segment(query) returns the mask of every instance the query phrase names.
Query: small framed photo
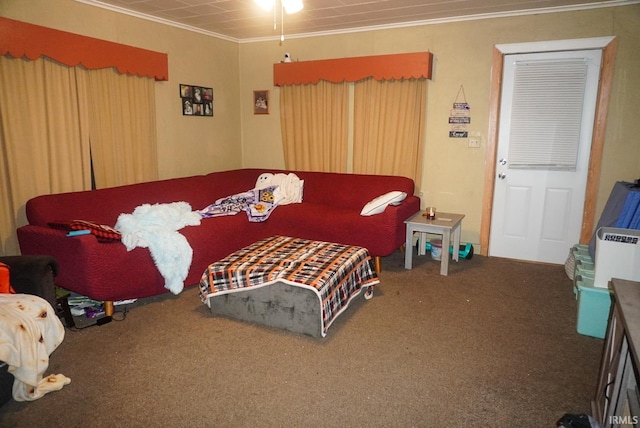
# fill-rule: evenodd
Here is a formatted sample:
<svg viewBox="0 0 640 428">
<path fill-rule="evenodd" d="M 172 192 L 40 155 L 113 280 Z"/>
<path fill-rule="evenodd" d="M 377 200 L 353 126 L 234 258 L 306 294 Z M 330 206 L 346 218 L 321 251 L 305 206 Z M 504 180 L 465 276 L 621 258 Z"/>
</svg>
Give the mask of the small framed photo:
<svg viewBox="0 0 640 428">
<path fill-rule="evenodd" d="M 213 92 L 212 88 L 193 85 L 180 84 L 179 86 L 182 109 L 182 114 L 186 116 L 213 116 Z"/>
<path fill-rule="evenodd" d="M 182 111 L 183 115 L 187 115 L 189 116 L 193 115 L 193 104 L 191 99 L 189 98 L 183 98 L 182 101 Z"/>
<path fill-rule="evenodd" d="M 191 93 L 191 86 L 189 85 L 180 84 L 180 97 L 183 98 L 191 98 L 192 94 Z"/>
<path fill-rule="evenodd" d="M 269 114 L 269 90 L 258 90 L 253 92 L 253 98 L 254 114 Z"/>
</svg>

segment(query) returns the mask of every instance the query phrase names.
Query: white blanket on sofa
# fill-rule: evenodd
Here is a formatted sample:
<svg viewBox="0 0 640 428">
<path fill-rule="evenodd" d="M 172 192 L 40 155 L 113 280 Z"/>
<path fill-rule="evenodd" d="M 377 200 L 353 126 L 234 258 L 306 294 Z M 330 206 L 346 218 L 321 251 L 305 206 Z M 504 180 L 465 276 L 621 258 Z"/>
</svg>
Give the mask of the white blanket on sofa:
<svg viewBox="0 0 640 428">
<path fill-rule="evenodd" d="M 0 294 L 0 361 L 4 361 L 9 366 L 8 371 L 13 374 L 14 378 L 12 394 L 15 401 L 33 401 L 52 391 L 60 390 L 64 385 L 70 384 L 70 379 L 62 374 L 43 376 L 49 365 L 49 355 L 63 342 L 65 330 L 50 304 L 40 297 L 26 294 Z"/>
<path fill-rule="evenodd" d="M 197 212 L 193 212 L 191 206 L 184 201 L 164 204 L 144 204 L 136 208 L 132 214 L 120 214 L 114 228 L 122 233 L 122 242 L 129 251 L 137 247 L 148 248 L 156 266 L 165 280 L 165 287 L 174 294 L 179 294 L 182 290 L 192 262 L 193 251 L 186 238 L 176 231 L 186 226 L 193 226 L 200 225 L 201 217 Z"/>
<path fill-rule="evenodd" d="M 283 173 L 263 173 L 258 178 L 256 182 L 255 189 L 263 189 L 272 186 L 276 186 L 274 193 L 274 198 L 273 203 L 277 205 L 284 205 L 302 202 L 303 194 L 304 180 L 301 180 L 296 174 L 292 173 L 285 174 Z"/>
</svg>

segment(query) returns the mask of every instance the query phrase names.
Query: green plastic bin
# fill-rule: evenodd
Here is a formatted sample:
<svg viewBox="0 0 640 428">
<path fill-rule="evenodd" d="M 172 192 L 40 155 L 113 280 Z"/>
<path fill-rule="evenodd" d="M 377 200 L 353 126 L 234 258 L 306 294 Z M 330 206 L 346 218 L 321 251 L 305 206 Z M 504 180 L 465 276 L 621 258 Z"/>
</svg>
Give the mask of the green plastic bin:
<svg viewBox="0 0 640 428">
<path fill-rule="evenodd" d="M 606 335 L 612 302 L 611 295 L 611 291 L 607 288 L 595 287 L 593 284 L 593 278 L 583 277 L 578 277 L 576 283 L 576 297 L 578 301 L 577 324 L 577 332 L 583 335 L 604 339 Z"/>
</svg>

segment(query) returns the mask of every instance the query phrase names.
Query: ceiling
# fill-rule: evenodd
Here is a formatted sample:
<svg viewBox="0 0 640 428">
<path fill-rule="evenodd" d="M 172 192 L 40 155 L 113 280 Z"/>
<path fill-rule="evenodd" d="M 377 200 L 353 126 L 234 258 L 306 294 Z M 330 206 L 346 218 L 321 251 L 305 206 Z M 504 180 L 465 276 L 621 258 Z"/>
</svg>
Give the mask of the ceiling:
<svg viewBox="0 0 640 428">
<path fill-rule="evenodd" d="M 304 10 L 293 15 L 284 15 L 284 27 L 281 20 L 280 7 L 277 7 L 277 27 L 274 31 L 274 13 L 265 11 L 250 0 L 75 0 L 80 2 L 193 30 L 236 41 L 249 41 L 279 37 L 283 28 L 287 38 L 305 35 L 347 32 L 379 28 L 384 28 L 500 16 L 593 8 L 634 3 L 638 1 L 576 0 L 303 0 Z"/>
</svg>

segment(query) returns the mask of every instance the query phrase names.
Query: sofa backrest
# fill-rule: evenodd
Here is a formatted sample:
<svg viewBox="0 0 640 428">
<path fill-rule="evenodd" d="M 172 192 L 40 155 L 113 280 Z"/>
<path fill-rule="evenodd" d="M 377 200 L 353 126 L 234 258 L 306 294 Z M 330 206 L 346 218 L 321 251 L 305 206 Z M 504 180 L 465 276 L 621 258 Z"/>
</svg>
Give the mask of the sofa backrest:
<svg viewBox="0 0 640 428">
<path fill-rule="evenodd" d="M 409 178 L 399 176 L 377 175 L 299 171 L 289 171 L 273 169 L 244 169 L 210 174 L 218 193 L 223 188 L 228 188 L 235 193 L 253 188 L 259 175 L 267 172 L 274 173 L 286 173 L 293 172 L 304 181 L 303 202 L 325 203 L 344 208 L 362 209 L 367 202 L 381 195 L 391 191 L 403 191 L 409 196 L 414 194 L 415 188 L 413 180 Z"/>
<path fill-rule="evenodd" d="M 103 189 L 38 196 L 28 201 L 26 207 L 27 218 L 30 224 L 44 226 L 54 222 L 66 222 L 74 220 L 83 220 L 113 226 L 120 214 L 133 212 L 135 208 L 143 204 L 167 203 L 183 201 L 188 202 L 194 210 L 201 209 L 221 198 L 249 190 L 255 187 L 258 176 L 263 173 L 286 173 L 293 172 L 304 181 L 303 202 L 310 202 L 360 210 L 369 201 L 390 191 L 402 191 L 412 196 L 414 192 L 414 181 L 406 177 L 356 174 L 300 171 L 288 171 L 272 169 L 255 169 L 249 168 L 209 173 L 205 175 L 155 181 Z"/>
<path fill-rule="evenodd" d="M 30 224 L 44 226 L 52 222 L 63 222 L 75 220 L 83 220 L 113 226 L 120 214 L 133 212 L 137 206 L 144 204 L 167 203 L 182 201 L 189 202 L 194 210 L 203 208 L 212 202 L 210 183 L 203 175 L 188 177 L 148 182 L 88 191 L 82 191 L 38 196 L 28 201 L 26 205 L 26 215 Z"/>
<path fill-rule="evenodd" d="M 217 199 L 247 191 L 254 188 L 259 175 L 266 172 L 271 172 L 271 170 L 255 169 L 237 169 L 227 171 L 213 172 L 206 175 L 208 181 L 210 186 L 213 190 L 212 199 L 209 203 L 213 203 Z"/>
<path fill-rule="evenodd" d="M 409 196 L 414 194 L 415 189 L 413 180 L 406 177 L 395 176 L 339 173 L 302 172 L 295 172 L 301 179 L 305 180 L 303 200 L 320 203 L 330 201 L 330 205 L 361 210 L 366 203 L 379 196 L 392 191 L 403 191 Z"/>
</svg>

